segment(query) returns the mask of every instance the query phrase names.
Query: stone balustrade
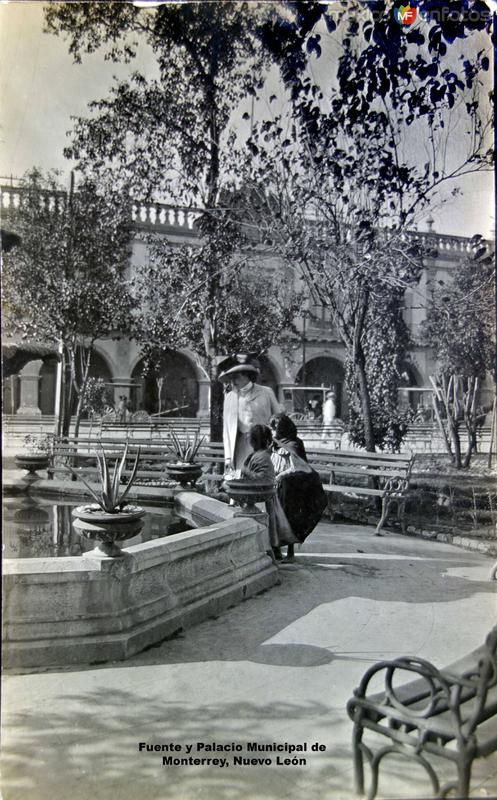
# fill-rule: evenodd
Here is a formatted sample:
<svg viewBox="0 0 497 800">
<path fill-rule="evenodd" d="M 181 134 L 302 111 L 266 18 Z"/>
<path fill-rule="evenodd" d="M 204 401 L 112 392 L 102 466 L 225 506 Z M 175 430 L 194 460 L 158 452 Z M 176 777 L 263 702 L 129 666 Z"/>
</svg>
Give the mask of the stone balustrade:
<svg viewBox="0 0 497 800">
<path fill-rule="evenodd" d="M 132 219 L 137 228 L 155 229 L 161 232 L 174 232 L 196 234 L 195 223 L 201 213 L 201 209 L 175 206 L 163 203 L 153 202 L 137 202 L 132 205 Z M 440 255 L 455 256 L 461 256 L 471 253 L 473 249 L 471 239 L 461 236 L 455 236 L 431 232 L 407 231 L 406 236 L 417 241 L 421 244 L 437 251 Z M 0 184 L 0 214 L 6 218 L 15 216 L 20 206 L 22 195 L 25 190 L 21 185 Z M 63 191 L 56 192 L 41 190 L 41 206 L 55 213 L 61 213 L 66 209 L 67 201 L 67 193 Z"/>
<path fill-rule="evenodd" d="M 162 203 L 134 203 L 131 210 L 132 220 L 137 228 L 156 228 L 162 231 L 176 231 L 196 234 L 194 224 L 200 213 L 200 210 L 183 207 L 178 207 Z M 0 185 L 0 213 L 3 218 L 15 218 L 21 205 L 24 188 L 18 186 Z M 67 205 L 67 193 L 63 191 L 57 192 L 41 189 L 40 194 L 40 210 L 52 212 L 58 214 L 65 212 Z"/>
<path fill-rule="evenodd" d="M 441 234 L 434 232 L 424 232 L 408 231 L 407 235 L 410 239 L 418 242 L 422 245 L 436 250 L 439 255 L 446 254 L 451 256 L 461 254 L 459 255 L 471 254 L 474 249 L 471 238 Z"/>
<path fill-rule="evenodd" d="M 21 187 L 2 185 L 0 187 L 0 213 L 3 218 L 15 217 L 21 205 L 23 193 L 26 191 Z M 66 209 L 67 203 L 67 193 L 63 191 L 50 191 L 41 189 L 40 192 L 40 211 L 48 211 L 57 214 L 63 213 Z"/>
<path fill-rule="evenodd" d="M 132 217 L 133 221 L 137 227 L 155 228 L 162 231 L 167 229 L 196 234 L 194 226 L 196 220 L 201 212 L 199 210 L 182 207 L 175 207 L 170 205 L 159 203 L 135 203 L 132 207 Z"/>
</svg>

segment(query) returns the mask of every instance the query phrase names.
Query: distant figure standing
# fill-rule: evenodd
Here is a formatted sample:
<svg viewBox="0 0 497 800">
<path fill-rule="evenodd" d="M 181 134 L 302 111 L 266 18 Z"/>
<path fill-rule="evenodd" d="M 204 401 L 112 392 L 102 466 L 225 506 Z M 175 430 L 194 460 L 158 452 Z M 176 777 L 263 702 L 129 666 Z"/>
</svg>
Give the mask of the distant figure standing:
<svg viewBox="0 0 497 800">
<path fill-rule="evenodd" d="M 323 408 L 323 425 L 329 425 L 334 421 L 336 417 L 336 396 L 334 391 L 330 390 L 331 391 L 326 392 L 325 401 Z"/>
<path fill-rule="evenodd" d="M 127 419 L 127 400 L 125 395 L 120 395 L 117 410 L 117 421 L 120 422 L 125 423 Z"/>
<path fill-rule="evenodd" d="M 326 392 L 325 401 L 323 407 L 323 438 L 330 434 L 330 428 L 336 417 L 336 396 L 334 391 L 332 390 Z"/>
<path fill-rule="evenodd" d="M 224 372 L 219 376 L 219 380 L 226 383 L 231 382 L 232 390 L 225 395 L 223 414 L 223 439 L 224 447 L 225 469 L 240 470 L 248 456 L 252 451 L 249 439 L 249 431 L 252 425 L 267 425 L 272 416 L 281 412 L 282 408 L 279 404 L 271 388 L 254 383 L 258 371 L 256 367 L 243 361 L 239 356 L 239 363 Z"/>
</svg>

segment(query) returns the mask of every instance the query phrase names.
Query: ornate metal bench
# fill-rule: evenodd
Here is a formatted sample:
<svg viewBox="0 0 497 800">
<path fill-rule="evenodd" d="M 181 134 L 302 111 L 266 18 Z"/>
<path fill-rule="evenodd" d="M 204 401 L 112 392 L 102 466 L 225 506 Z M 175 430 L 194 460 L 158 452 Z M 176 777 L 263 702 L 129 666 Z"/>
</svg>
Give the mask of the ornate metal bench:
<svg viewBox="0 0 497 800">
<path fill-rule="evenodd" d="M 377 794 L 380 763 L 385 756 L 392 753 L 399 753 L 420 763 L 430 776 L 434 797 L 446 797 L 450 790 L 455 790 L 458 798 L 465 798 L 469 795 L 472 764 L 477 757 L 484 757 L 497 750 L 497 718 L 492 720 L 497 714 L 497 625 L 489 634 L 484 645 L 463 659 L 441 670 L 425 660 L 407 657 L 377 663 L 368 669 L 346 708 L 354 723 L 353 736 L 353 751 L 356 792 L 364 795 L 364 757 L 371 767 L 371 782 L 367 800 L 373 800 Z M 430 760 L 430 755 L 450 760 L 456 765 L 457 779 L 442 786 Z M 363 738 L 366 731 L 373 731 L 389 741 L 373 750 L 371 744 L 366 745 Z M 384 690 L 380 693 L 370 694 L 372 681 L 379 678 L 384 681 Z M 406 673 L 416 676 L 417 680 L 402 685 Z"/>
</svg>

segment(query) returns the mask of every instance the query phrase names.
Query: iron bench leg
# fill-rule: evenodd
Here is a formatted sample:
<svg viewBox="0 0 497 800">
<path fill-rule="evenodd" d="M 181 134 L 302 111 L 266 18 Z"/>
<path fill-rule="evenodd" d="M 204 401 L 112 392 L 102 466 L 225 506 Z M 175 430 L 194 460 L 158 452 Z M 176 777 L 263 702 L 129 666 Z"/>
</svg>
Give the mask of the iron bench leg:
<svg viewBox="0 0 497 800">
<path fill-rule="evenodd" d="M 364 795 L 364 774 L 363 751 L 362 739 L 363 729 L 360 718 L 360 711 L 356 710 L 356 720 L 354 723 L 352 744 L 353 748 L 354 780 L 356 793 L 360 795 Z"/>
<path fill-rule="evenodd" d="M 388 516 L 389 508 L 391 499 L 388 495 L 384 495 L 382 501 L 382 511 L 380 520 L 374 532 L 374 536 L 381 536 L 381 530 Z"/>
<path fill-rule="evenodd" d="M 391 478 L 385 483 L 382 501 L 382 512 L 380 520 L 375 530 L 374 535 L 381 536 L 380 532 L 387 518 L 391 502 L 398 503 L 398 511 L 401 515 L 402 530 L 404 531 L 405 525 L 404 516 L 405 496 L 408 486 L 408 479 L 398 478 Z"/>
</svg>

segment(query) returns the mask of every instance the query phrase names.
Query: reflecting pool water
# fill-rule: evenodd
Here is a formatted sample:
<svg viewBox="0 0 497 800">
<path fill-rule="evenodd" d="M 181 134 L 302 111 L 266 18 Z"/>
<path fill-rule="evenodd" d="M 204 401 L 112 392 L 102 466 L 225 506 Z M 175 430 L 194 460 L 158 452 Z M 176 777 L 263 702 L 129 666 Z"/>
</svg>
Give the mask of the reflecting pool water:
<svg viewBox="0 0 497 800">
<path fill-rule="evenodd" d="M 87 551 L 94 549 L 96 543 L 81 536 L 73 529 L 71 512 L 73 508 L 89 501 L 82 499 L 71 502 L 31 496 L 22 496 L 9 497 L 3 496 L 3 558 L 13 558 L 78 556 Z M 190 530 L 193 526 L 177 516 L 172 508 L 143 505 L 147 512 L 142 531 L 135 537 L 126 541 L 122 546 L 127 547 L 147 541 Z"/>
</svg>

